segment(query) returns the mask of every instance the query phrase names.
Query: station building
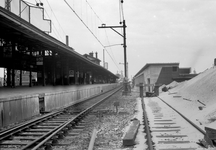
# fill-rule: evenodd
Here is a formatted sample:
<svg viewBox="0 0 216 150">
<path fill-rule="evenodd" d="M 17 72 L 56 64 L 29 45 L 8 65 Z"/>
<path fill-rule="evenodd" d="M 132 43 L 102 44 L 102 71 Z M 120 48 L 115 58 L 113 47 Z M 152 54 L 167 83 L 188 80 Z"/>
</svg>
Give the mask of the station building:
<svg viewBox="0 0 216 150">
<path fill-rule="evenodd" d="M 183 81 L 188 80 L 196 76 L 198 74 L 190 74 L 191 70 L 191 68 L 179 68 L 179 63 L 148 63 L 134 76 L 133 81 L 134 85 L 138 88 L 141 83 L 144 87 L 144 91 L 147 92 L 153 92 L 156 86 L 160 86 L 164 84 L 166 85 L 174 81 L 178 82 L 182 82 Z"/>
</svg>

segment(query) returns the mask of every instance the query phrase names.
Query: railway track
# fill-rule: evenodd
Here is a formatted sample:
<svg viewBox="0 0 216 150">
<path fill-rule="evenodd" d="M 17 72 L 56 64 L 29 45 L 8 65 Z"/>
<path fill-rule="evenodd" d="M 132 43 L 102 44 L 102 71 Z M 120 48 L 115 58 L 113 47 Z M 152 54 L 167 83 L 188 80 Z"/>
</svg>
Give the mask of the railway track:
<svg viewBox="0 0 216 150">
<path fill-rule="evenodd" d="M 151 150 L 199 150 L 203 149 L 197 142 L 201 139 L 203 139 L 205 132 L 190 121 L 185 118 L 178 112 L 169 105 L 163 101 L 163 100 L 156 97 L 152 97 L 150 98 L 146 98 L 143 100 L 142 98 L 143 113 L 144 117 L 145 131 L 147 135 L 147 139 L 148 149 Z"/>
<path fill-rule="evenodd" d="M 45 150 L 52 149 L 52 146 L 58 144 L 59 139 L 64 138 L 68 133 L 71 138 L 79 133 L 76 131 L 81 131 L 85 127 L 84 125 L 90 121 L 91 121 L 91 117 L 87 115 L 104 101 L 114 94 L 114 93 L 118 92 L 121 88 L 119 88 L 114 90 L 104 93 L 99 96 L 92 98 L 92 99 L 73 106 L 44 115 L 41 117 L 28 122 L 10 129 L 0 132 L 0 149 L 3 150 L 28 150 L 26 149 L 37 150 L 35 149 Z"/>
</svg>

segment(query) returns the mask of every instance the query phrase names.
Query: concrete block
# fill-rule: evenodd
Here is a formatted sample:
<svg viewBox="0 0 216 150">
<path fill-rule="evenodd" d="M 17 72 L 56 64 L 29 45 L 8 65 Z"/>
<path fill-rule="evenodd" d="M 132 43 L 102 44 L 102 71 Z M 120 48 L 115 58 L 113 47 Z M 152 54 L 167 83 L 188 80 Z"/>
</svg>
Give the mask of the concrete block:
<svg viewBox="0 0 216 150">
<path fill-rule="evenodd" d="M 133 120 L 131 124 L 129 125 L 128 129 L 124 135 L 123 140 L 123 145 L 126 146 L 131 146 L 135 144 L 135 140 L 137 133 L 140 123 L 140 121 L 138 120 Z"/>
</svg>

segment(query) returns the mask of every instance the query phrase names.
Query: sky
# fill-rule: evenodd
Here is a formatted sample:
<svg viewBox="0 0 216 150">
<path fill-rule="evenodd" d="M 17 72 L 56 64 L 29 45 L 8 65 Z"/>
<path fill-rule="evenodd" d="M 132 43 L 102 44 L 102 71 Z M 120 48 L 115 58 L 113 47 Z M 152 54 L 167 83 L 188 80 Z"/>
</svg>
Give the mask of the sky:
<svg viewBox="0 0 216 150">
<path fill-rule="evenodd" d="M 127 26 L 126 31 L 127 56 L 129 79 L 133 76 L 147 63 L 171 63 L 176 62 L 180 63 L 180 67 L 191 67 L 191 71 L 202 72 L 208 68 L 212 67 L 216 53 L 216 1 L 210 0 L 128 0 L 124 0 L 123 7 L 123 16 L 120 15 L 119 0 L 68 0 L 70 7 L 63 0 L 59 1 L 49 0 L 24 0 L 31 3 L 42 2 L 45 10 L 45 19 L 52 19 L 52 32 L 50 35 L 65 43 L 65 36 L 69 35 L 69 45 L 79 53 L 84 54 L 92 52 L 97 52 L 102 66 L 103 60 L 103 46 L 115 45 L 116 46 L 106 47 L 105 56 L 105 61 L 108 62 L 108 68 L 111 72 L 116 73 L 124 70 L 123 64 L 124 60 L 123 39 L 123 38 L 111 29 L 101 29 L 97 28 L 103 23 L 109 26 L 120 26 L 120 21 L 124 17 Z M 122 35 L 122 29 L 117 29 Z M 76 15 L 76 14 L 82 19 L 80 20 Z M 85 27 L 82 22 L 86 23 Z M 69 8 L 71 7 L 74 11 Z"/>
</svg>

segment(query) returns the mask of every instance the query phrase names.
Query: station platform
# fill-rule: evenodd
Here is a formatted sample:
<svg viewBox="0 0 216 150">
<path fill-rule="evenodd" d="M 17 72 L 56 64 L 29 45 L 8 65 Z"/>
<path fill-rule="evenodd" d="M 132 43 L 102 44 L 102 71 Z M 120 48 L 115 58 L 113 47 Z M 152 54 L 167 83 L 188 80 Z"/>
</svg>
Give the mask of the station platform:
<svg viewBox="0 0 216 150">
<path fill-rule="evenodd" d="M 6 87 L 0 87 L 0 100 L 4 100 L 13 97 L 26 96 L 39 94 L 44 93 L 52 93 L 68 91 L 75 91 L 84 89 L 88 88 L 92 88 L 100 86 L 106 86 L 110 84 L 86 84 L 84 85 L 76 85 L 56 86 L 48 85 L 50 86 L 34 86 L 30 87 L 26 86 L 18 86 L 14 88 Z"/>
<path fill-rule="evenodd" d="M 99 94 L 121 86 L 120 84 L 116 83 L 112 83 L 110 84 L 92 84 L 78 85 L 56 86 L 48 86 L 18 87 L 13 88 L 5 87 L 1 87 L 0 90 L 0 128 L 7 126 L 11 124 L 25 120 L 41 114 L 41 113 L 50 112 L 54 110 L 63 108 L 83 101 L 89 98 Z"/>
</svg>

